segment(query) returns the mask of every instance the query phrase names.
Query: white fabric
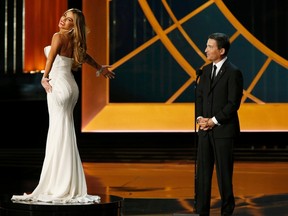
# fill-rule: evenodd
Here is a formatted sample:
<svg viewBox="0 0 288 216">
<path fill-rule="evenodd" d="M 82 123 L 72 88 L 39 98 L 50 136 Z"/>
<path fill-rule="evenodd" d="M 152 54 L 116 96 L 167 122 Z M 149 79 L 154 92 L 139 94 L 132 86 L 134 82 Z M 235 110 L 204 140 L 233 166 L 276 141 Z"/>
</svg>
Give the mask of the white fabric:
<svg viewBox="0 0 288 216">
<path fill-rule="evenodd" d="M 39 184 L 31 194 L 17 195 L 12 196 L 12 200 L 17 201 L 21 200 L 39 202 L 66 203 L 79 203 L 100 202 L 100 196 L 95 196 L 87 195 L 87 189 L 85 177 L 82 165 L 77 146 L 73 116 L 73 110 L 79 97 L 79 90 L 71 70 L 73 59 L 63 56 L 57 55 L 54 62 L 53 66 L 49 75 L 52 92 L 47 94 L 47 100 L 49 115 L 49 126 L 46 144 L 46 148 L 45 157 L 40 177 Z M 50 49 L 50 46 L 43 49 L 47 58 Z"/>
</svg>

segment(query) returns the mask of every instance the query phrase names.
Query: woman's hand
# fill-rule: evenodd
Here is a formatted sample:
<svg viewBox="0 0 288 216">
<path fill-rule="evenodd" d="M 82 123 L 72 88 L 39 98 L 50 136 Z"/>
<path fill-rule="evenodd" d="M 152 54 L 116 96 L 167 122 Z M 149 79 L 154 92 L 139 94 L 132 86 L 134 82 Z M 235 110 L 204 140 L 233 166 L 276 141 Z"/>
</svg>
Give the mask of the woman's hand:
<svg viewBox="0 0 288 216">
<path fill-rule="evenodd" d="M 98 75 L 99 73 L 98 77 L 101 73 L 105 78 L 107 78 L 111 79 L 115 77 L 115 73 L 112 71 L 108 69 L 112 67 L 109 65 L 103 65 L 100 70 L 97 71 Z"/>
<path fill-rule="evenodd" d="M 47 78 L 42 78 L 41 83 L 46 92 L 47 93 L 51 93 L 52 91 L 52 87 L 49 82 L 51 79 Z"/>
</svg>

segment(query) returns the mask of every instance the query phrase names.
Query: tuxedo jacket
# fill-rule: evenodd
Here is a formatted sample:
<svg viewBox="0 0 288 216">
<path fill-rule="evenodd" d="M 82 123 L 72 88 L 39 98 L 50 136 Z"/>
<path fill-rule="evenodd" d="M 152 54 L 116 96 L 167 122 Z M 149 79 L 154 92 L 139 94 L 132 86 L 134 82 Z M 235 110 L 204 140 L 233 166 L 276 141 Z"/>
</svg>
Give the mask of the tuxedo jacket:
<svg viewBox="0 0 288 216">
<path fill-rule="evenodd" d="M 196 117 L 201 116 L 207 118 L 211 118 L 215 116 L 219 124 L 212 128 L 214 138 L 230 138 L 238 136 L 240 132 L 240 127 L 238 115 L 238 110 L 240 106 L 243 93 L 243 76 L 241 71 L 227 59 L 226 59 L 219 71 L 217 75 L 214 79 L 213 83 L 211 83 L 211 77 L 213 62 L 203 67 L 203 72 L 200 78 L 196 93 Z M 205 136 L 207 133 L 207 131 L 199 130 L 198 135 L 201 136 Z"/>
</svg>

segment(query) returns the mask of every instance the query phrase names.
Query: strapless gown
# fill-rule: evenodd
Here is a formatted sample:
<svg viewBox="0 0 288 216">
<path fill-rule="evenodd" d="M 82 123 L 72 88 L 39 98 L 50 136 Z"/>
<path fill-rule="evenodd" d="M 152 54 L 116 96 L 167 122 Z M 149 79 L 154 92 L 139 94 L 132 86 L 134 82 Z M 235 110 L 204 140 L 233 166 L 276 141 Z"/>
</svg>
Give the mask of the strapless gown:
<svg viewBox="0 0 288 216">
<path fill-rule="evenodd" d="M 45 156 L 40 177 L 39 183 L 32 193 L 12 196 L 12 201 L 26 201 L 41 202 L 64 203 L 81 203 L 100 202 L 100 197 L 96 195 L 88 195 L 85 177 L 77 145 L 75 130 L 74 126 L 73 111 L 79 96 L 79 90 L 71 70 L 73 59 L 63 56 L 57 55 L 53 64 L 49 77 L 52 88 L 52 92 L 47 94 L 47 100 L 49 116 L 49 126 L 46 143 Z M 49 46 L 44 48 L 44 52 L 47 57 L 51 47 Z"/>
</svg>

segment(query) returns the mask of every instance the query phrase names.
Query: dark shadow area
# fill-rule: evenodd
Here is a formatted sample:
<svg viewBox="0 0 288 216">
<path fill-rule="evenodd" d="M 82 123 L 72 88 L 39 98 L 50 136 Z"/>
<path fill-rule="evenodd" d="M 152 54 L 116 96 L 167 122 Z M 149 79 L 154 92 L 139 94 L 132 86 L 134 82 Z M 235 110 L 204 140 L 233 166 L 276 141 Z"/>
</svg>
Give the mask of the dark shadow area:
<svg viewBox="0 0 288 216">
<path fill-rule="evenodd" d="M 192 214 L 193 204 L 194 199 L 185 199 L 181 200 L 177 199 L 125 199 L 124 202 L 123 214 L 126 216 L 139 215 L 161 215 L 186 214 Z M 288 194 L 276 194 L 274 195 L 261 195 L 252 197 L 250 196 L 236 197 L 236 207 L 233 215 L 238 216 L 277 216 L 288 216 Z M 220 207 L 220 200 L 214 197 L 212 200 L 213 205 L 211 207 L 211 216 L 218 216 L 221 214 L 219 209 Z"/>
</svg>

